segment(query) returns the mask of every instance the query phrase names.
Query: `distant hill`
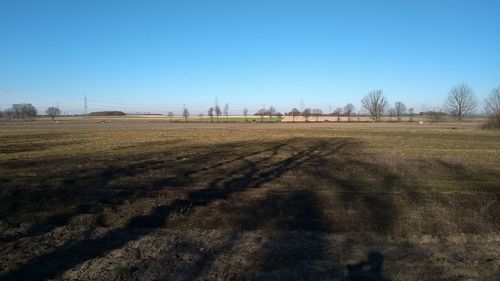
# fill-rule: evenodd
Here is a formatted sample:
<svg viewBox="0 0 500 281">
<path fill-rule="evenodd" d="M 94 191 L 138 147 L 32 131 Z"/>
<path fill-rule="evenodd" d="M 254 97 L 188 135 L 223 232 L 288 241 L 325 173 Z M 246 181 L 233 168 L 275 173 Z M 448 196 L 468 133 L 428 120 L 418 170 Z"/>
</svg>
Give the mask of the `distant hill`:
<svg viewBox="0 0 500 281">
<path fill-rule="evenodd" d="M 91 116 L 125 116 L 126 114 L 124 112 L 120 111 L 101 111 L 97 112 L 92 112 L 88 115 Z"/>
</svg>

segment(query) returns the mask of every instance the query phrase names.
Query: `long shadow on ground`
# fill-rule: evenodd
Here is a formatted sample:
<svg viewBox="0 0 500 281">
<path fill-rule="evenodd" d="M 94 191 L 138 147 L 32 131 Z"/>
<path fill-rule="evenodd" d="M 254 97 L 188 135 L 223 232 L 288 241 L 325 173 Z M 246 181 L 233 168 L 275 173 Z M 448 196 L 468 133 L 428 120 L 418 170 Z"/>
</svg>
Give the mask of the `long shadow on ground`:
<svg viewBox="0 0 500 281">
<path fill-rule="evenodd" d="M 287 157 L 274 163 L 270 161 L 279 153 L 279 149 L 285 145 L 285 143 L 278 144 L 266 151 L 269 155 L 253 161 L 244 159 L 243 175 L 237 172 L 229 172 L 227 176 L 211 182 L 206 189 L 190 191 L 186 199 L 176 199 L 168 205 L 155 207 L 150 214 L 132 218 L 125 227 L 111 230 L 101 237 L 94 239 L 71 240 L 51 251 L 32 258 L 16 269 L 1 276 L 1 280 L 30 279 L 42 279 L 53 278 L 67 270 L 83 262 L 94 258 L 103 256 L 110 251 L 121 247 L 128 242 L 149 234 L 158 228 L 168 227 L 167 219 L 171 213 L 187 208 L 195 208 L 207 205 L 214 201 L 226 199 L 232 194 L 250 188 L 258 188 L 262 185 L 277 178 L 290 169 L 296 168 L 311 159 L 312 152 L 325 149 L 326 143 L 318 142 Z M 207 261 L 200 264 L 208 264 Z"/>
<path fill-rule="evenodd" d="M 190 154 L 180 157 L 166 153 L 150 160 L 151 155 L 140 157 L 135 162 L 124 166 L 110 165 L 96 173 L 89 172 L 65 177 L 59 190 L 44 193 L 43 189 L 36 190 L 37 194 L 64 199 L 68 196 L 85 197 L 85 203 L 72 198 L 80 207 L 60 218 L 55 215 L 47 219 L 58 221 L 45 228 L 34 228 L 23 236 L 18 236 L 7 241 L 49 232 L 58 225 L 64 225 L 69 219 L 98 206 L 120 206 L 130 201 L 153 197 L 160 191 L 176 188 L 185 190 L 185 194 L 164 204 L 156 205 L 149 213 L 132 217 L 123 227 L 112 228 L 100 236 L 92 235 L 93 228 L 88 229 L 87 235 L 67 241 L 51 250 L 33 257 L 14 269 L 0 275 L 0 280 L 40 280 L 56 278 L 68 270 L 93 259 L 106 256 L 110 251 L 123 248 L 128 243 L 149 235 L 158 230 L 171 227 L 171 216 L 181 214 L 187 221 L 200 209 L 221 201 L 230 201 L 250 190 L 262 189 L 263 197 L 237 210 L 238 217 L 233 218 L 230 233 L 222 248 L 198 255 L 193 259 L 186 272 L 174 272 L 178 280 L 202 279 L 226 249 L 235 247 L 240 241 L 242 232 L 249 230 L 273 230 L 269 241 L 253 255 L 254 265 L 235 276 L 225 276 L 225 279 L 284 280 L 310 280 L 333 279 L 358 280 L 387 280 L 382 273 L 384 257 L 380 252 L 369 253 L 365 261 L 343 268 L 337 254 L 331 253 L 328 234 L 352 229 L 351 225 L 334 224 L 324 212 L 323 202 L 314 188 L 309 188 L 305 182 L 278 182 L 286 192 L 271 192 L 262 187 L 282 179 L 287 173 L 300 172 L 314 178 L 325 180 L 339 192 L 340 204 L 352 205 L 360 203 L 366 210 L 368 223 L 361 228 L 380 234 L 390 234 L 399 215 L 391 196 L 384 197 L 369 192 L 371 187 L 375 191 L 392 191 L 400 182 L 399 176 L 384 167 L 359 159 L 360 145 L 351 139 L 331 139 L 324 141 L 301 139 L 292 139 L 287 141 L 275 143 L 264 143 L 260 149 L 244 150 L 245 144 L 232 144 L 209 152 L 197 150 Z M 115 190 L 109 190 L 109 185 L 114 179 L 131 178 L 145 173 L 163 170 L 173 171 L 173 175 L 138 183 L 133 190 L 118 186 Z M 374 178 L 372 183 L 358 179 L 359 172 Z M 21 207 L 15 205 L 9 212 L 22 211 Z M 141 280 L 140 270 L 135 276 Z M 31 192 L 27 189 L 21 192 Z"/>
</svg>

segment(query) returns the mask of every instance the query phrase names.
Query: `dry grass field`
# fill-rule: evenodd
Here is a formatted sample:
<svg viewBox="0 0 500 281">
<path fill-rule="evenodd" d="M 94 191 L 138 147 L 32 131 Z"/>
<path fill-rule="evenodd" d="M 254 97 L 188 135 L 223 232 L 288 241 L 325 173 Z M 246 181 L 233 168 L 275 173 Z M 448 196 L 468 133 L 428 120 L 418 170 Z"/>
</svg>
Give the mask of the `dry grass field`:
<svg viewBox="0 0 500 281">
<path fill-rule="evenodd" d="M 0 280 L 355 280 L 500 280 L 500 131 L 479 130 L 473 123 L 458 131 L 449 124 L 420 126 L 407 123 L 356 124 L 342 123 L 187 124 L 114 119 L 109 123 L 99 123 L 95 120 L 66 120 L 58 123 L 42 122 L 0 123 Z"/>
</svg>

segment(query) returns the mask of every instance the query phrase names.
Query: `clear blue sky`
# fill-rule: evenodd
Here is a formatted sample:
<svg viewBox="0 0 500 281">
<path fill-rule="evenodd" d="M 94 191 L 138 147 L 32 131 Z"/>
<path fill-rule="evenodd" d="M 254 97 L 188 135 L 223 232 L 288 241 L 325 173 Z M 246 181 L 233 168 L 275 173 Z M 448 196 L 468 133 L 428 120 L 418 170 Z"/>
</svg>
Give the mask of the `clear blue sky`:
<svg viewBox="0 0 500 281">
<path fill-rule="evenodd" d="M 306 107 L 320 107 L 326 112 L 331 102 L 333 109 L 350 102 L 358 106 L 363 95 L 374 89 L 383 89 L 391 104 L 400 100 L 419 111 L 424 106 L 438 106 L 442 104 L 451 86 L 465 81 L 474 89 L 479 100 L 483 100 L 492 88 L 500 86 L 500 0 L 409 0 L 379 1 L 375 0 L 313 1 L 231 0 L 225 1 L 187 0 L 177 1 L 31 0 L 0 0 L 0 108 L 4 109 L 17 102 L 31 102 L 42 111 L 58 101 L 63 112 L 82 113 L 84 94 L 89 98 L 89 111 L 112 109 L 128 111 L 179 112 L 184 103 L 193 113 L 204 112 L 218 98 L 220 104 L 229 103 L 231 114 L 240 114 L 245 105 L 252 111 L 264 105 L 272 105 L 283 112 L 300 105 L 302 99 Z"/>
</svg>

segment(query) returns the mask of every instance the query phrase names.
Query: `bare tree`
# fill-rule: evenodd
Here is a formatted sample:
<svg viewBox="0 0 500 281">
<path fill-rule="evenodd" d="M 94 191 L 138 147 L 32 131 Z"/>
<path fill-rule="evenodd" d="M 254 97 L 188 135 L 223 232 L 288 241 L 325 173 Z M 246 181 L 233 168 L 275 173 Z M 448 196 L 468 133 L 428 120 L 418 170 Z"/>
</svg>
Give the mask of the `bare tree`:
<svg viewBox="0 0 500 281">
<path fill-rule="evenodd" d="M 492 127 L 500 128 L 500 87 L 496 88 L 493 88 L 488 97 L 485 101 L 485 112 L 489 115 L 491 120 L 490 121 L 488 125 Z"/>
<path fill-rule="evenodd" d="M 318 122 L 319 115 L 320 117 L 322 114 L 322 110 L 320 109 L 313 109 L 311 112 L 311 116 L 312 114 L 315 118 L 316 116 L 316 122 Z"/>
<path fill-rule="evenodd" d="M 218 122 L 219 117 L 221 114 L 222 113 L 220 107 L 217 105 L 215 105 L 214 109 L 215 115 L 216 113 L 217 120 Z"/>
<path fill-rule="evenodd" d="M 22 119 L 26 121 L 29 121 L 33 119 L 37 114 L 37 109 L 31 104 L 21 103 L 23 104 L 13 104 L 12 107 L 13 110 L 17 119 Z"/>
<path fill-rule="evenodd" d="M 341 107 L 337 107 L 334 112 L 335 115 L 336 113 L 337 117 L 337 122 L 341 121 L 340 120 L 340 116 L 342 115 L 343 109 Z"/>
<path fill-rule="evenodd" d="M 414 110 L 413 108 L 409 108 L 408 110 L 409 114 L 409 121 L 412 122 L 413 122 L 414 114 Z"/>
<path fill-rule="evenodd" d="M 492 89 L 489 95 L 485 100 L 485 112 L 490 115 L 499 115 L 500 113 L 500 87 Z"/>
<path fill-rule="evenodd" d="M 376 91 L 372 91 L 361 100 L 361 104 L 366 111 L 367 111 L 371 118 L 374 124 L 376 120 L 380 121 L 380 118 L 384 112 L 387 107 L 387 100 L 384 95 L 382 91 L 383 90 L 374 90 Z"/>
<path fill-rule="evenodd" d="M 27 120 L 32 120 L 37 114 L 37 109 L 31 104 L 25 104 L 24 103 L 23 108 L 24 116 L 25 114 Z"/>
<path fill-rule="evenodd" d="M 405 113 L 406 111 L 406 106 L 400 101 L 399 101 L 395 103 L 394 108 L 396 116 L 398 121 L 401 121 L 401 115 Z"/>
<path fill-rule="evenodd" d="M 289 115 L 292 115 L 292 122 L 295 122 L 295 116 L 296 116 L 300 115 L 300 111 L 296 108 L 294 108 L 290 111 Z"/>
<path fill-rule="evenodd" d="M 3 117 L 9 120 L 13 119 L 14 117 L 15 119 L 15 110 L 11 108 L 9 108 L 3 111 Z"/>
<path fill-rule="evenodd" d="M 473 112 L 477 105 L 477 102 L 473 91 L 471 87 L 464 83 L 463 83 L 453 87 L 452 88 L 449 93 L 448 97 L 446 101 L 446 106 L 449 112 L 457 118 L 459 128 L 461 127 L 461 123 L 465 116 Z"/>
<path fill-rule="evenodd" d="M 210 107 L 208 111 L 207 112 L 210 117 L 210 121 L 211 123 L 213 122 L 214 108 L 215 107 Z"/>
<path fill-rule="evenodd" d="M 248 113 L 248 109 L 246 108 L 244 108 L 243 113 L 245 117 L 245 121 L 248 121 L 247 117 Z"/>
<path fill-rule="evenodd" d="M 344 107 L 344 113 L 347 117 L 347 121 L 350 122 L 350 120 L 351 116 L 355 109 L 355 106 L 353 104 L 349 103 Z"/>
<path fill-rule="evenodd" d="M 20 119 L 23 118 L 23 113 L 22 115 L 23 109 L 23 105 L 21 104 L 13 104 L 11 108 L 12 108 L 14 115 L 16 119 Z"/>
<path fill-rule="evenodd" d="M 229 108 L 229 104 L 226 103 L 223 109 L 223 113 L 226 117 L 226 121 L 228 118 Z"/>
<path fill-rule="evenodd" d="M 188 109 L 186 108 L 184 108 L 183 112 L 183 116 L 185 119 L 186 124 L 188 122 L 188 118 L 190 114 L 189 113 Z"/>
<path fill-rule="evenodd" d="M 55 117 L 59 115 L 60 115 L 60 111 L 59 108 L 51 106 L 52 107 L 48 107 L 46 111 L 46 114 L 51 117 L 52 121 L 54 121 Z"/>
<path fill-rule="evenodd" d="M 272 118 L 276 113 L 276 109 L 272 106 L 270 106 L 267 112 L 267 115 L 268 113 L 270 119 L 272 119 Z"/>
<path fill-rule="evenodd" d="M 310 108 L 306 108 L 303 112 L 302 114 L 304 117 L 306 122 L 308 122 L 308 120 L 311 115 L 311 110 Z"/>
<path fill-rule="evenodd" d="M 263 109 L 258 110 L 256 114 L 257 115 L 261 117 L 261 122 L 263 122 L 264 117 L 267 113 L 267 110 L 265 108 L 261 108 Z"/>
<path fill-rule="evenodd" d="M 167 115 L 169 118 L 169 122 L 172 122 L 172 118 L 174 115 L 174 114 L 171 110 L 170 113 L 169 111 Z"/>
</svg>

